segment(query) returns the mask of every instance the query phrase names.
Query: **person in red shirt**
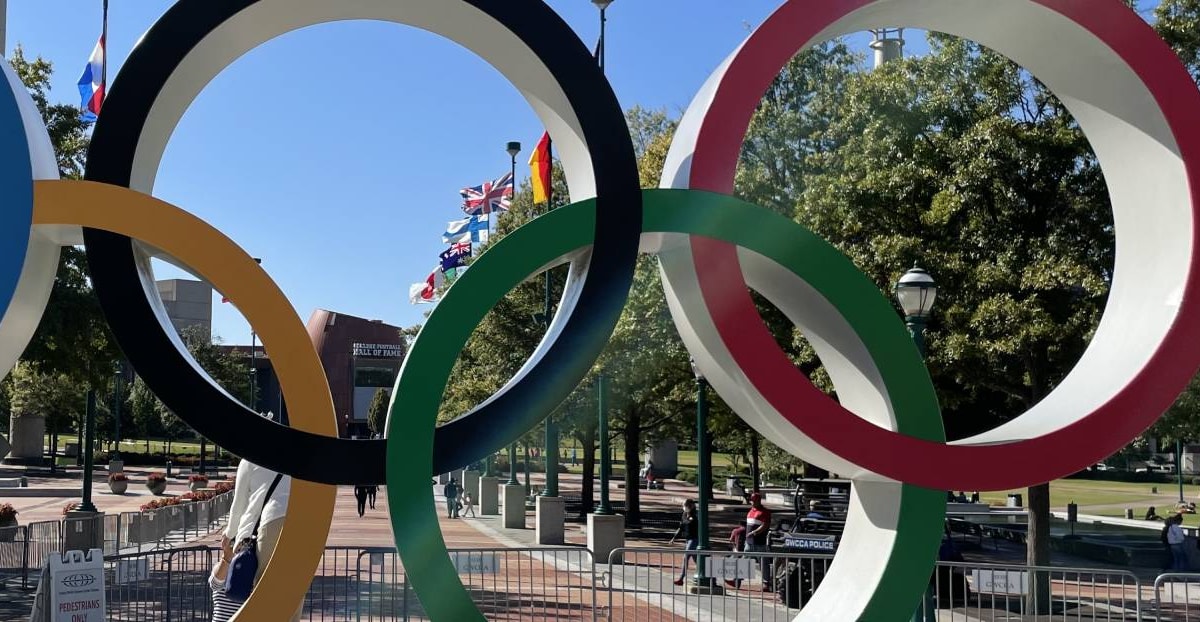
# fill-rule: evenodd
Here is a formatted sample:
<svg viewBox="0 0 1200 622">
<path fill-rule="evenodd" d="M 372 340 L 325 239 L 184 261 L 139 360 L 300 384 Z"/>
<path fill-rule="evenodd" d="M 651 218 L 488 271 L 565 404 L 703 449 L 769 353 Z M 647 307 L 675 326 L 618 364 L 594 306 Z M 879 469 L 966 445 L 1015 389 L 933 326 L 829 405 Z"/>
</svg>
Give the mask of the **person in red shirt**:
<svg viewBox="0 0 1200 622">
<path fill-rule="evenodd" d="M 746 518 L 746 552 L 767 552 L 772 515 L 770 510 L 762 504 L 760 493 L 756 492 L 750 495 L 751 506 Z M 771 559 L 761 556 L 762 591 L 771 591 Z"/>
</svg>

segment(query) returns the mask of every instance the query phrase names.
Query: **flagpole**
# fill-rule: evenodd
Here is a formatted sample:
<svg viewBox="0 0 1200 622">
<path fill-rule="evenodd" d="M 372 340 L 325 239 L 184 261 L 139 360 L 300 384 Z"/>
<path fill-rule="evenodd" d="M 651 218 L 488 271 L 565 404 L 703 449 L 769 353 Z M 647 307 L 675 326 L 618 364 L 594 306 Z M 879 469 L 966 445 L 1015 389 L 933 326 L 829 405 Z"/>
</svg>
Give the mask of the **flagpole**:
<svg viewBox="0 0 1200 622">
<path fill-rule="evenodd" d="M 6 56 L 7 52 L 6 37 L 7 0 L 0 0 L 0 56 Z"/>
<path fill-rule="evenodd" d="M 558 471 L 559 443 L 557 425 L 552 414 L 546 418 L 544 427 L 545 455 L 545 473 L 546 480 L 543 496 L 550 497 L 558 497 L 559 493 L 558 480 Z M 552 275 L 551 270 L 547 269 L 544 274 L 545 285 L 543 318 L 545 330 L 549 331 L 552 309 Z M 550 182 L 546 189 L 546 214 L 554 209 L 553 198 L 553 169 L 552 140 L 547 132 L 547 153 Z"/>
<path fill-rule="evenodd" d="M 104 93 L 107 98 L 107 63 L 108 49 L 107 40 L 108 18 L 108 12 L 109 0 L 103 0 L 103 8 L 102 41 L 103 42 L 101 86 Z"/>
</svg>

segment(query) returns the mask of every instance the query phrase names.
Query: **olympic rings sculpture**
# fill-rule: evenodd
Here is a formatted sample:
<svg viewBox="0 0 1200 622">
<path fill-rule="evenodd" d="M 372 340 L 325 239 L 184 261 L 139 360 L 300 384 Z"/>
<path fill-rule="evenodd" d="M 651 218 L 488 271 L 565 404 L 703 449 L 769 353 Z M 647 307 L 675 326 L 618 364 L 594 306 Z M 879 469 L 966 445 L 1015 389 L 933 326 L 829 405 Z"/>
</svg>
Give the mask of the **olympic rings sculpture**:
<svg viewBox="0 0 1200 622">
<path fill-rule="evenodd" d="M 180 0 L 143 37 L 118 75 L 94 132 L 85 181 L 58 181 L 54 154 L 34 105 L 7 64 L 0 100 L 0 191 L 8 203 L 0 216 L 0 371 L 7 373 L 30 339 L 50 293 L 60 246 L 85 242 L 95 288 L 120 347 L 150 388 L 191 427 L 240 456 L 295 478 L 281 540 L 239 620 L 272 619 L 301 602 L 328 535 L 336 484 L 384 483 L 406 503 L 391 508 L 394 537 L 410 583 L 431 620 L 482 620 L 445 552 L 427 476 L 473 462 L 513 440 L 553 410 L 582 379 L 604 346 L 621 312 L 639 250 L 658 255 L 671 314 L 689 351 L 725 401 L 767 439 L 797 456 L 851 477 L 854 483 L 844 540 L 832 569 L 797 620 L 907 620 L 928 580 L 940 538 L 945 489 L 1000 489 L 1040 483 L 1078 470 L 1120 448 L 1164 411 L 1200 365 L 1196 239 L 1200 239 L 1200 94 L 1170 49 L 1119 0 L 968 0 L 787 0 L 707 81 L 681 120 L 659 189 L 640 191 L 631 141 L 615 96 L 583 43 L 549 7 L 534 0 L 291 1 L 285 0 Z M 731 197 L 739 147 L 756 105 L 783 64 L 804 47 L 842 34 L 886 26 L 920 27 L 970 38 L 1010 56 L 1044 82 L 1066 104 L 1092 142 L 1111 192 L 1118 252 L 1109 301 L 1094 340 L 1072 373 L 1042 402 L 1007 424 L 973 438 L 946 444 L 930 378 L 890 303 L 843 255 L 796 223 Z M 418 26 L 457 41 L 490 62 L 519 88 L 558 143 L 574 203 L 535 219 L 491 246 L 446 294 L 413 345 L 398 377 L 384 441 L 339 440 L 327 382 L 307 334 L 281 291 L 247 254 L 205 222 L 150 195 L 161 154 L 181 114 L 210 79 L 248 50 L 297 28 L 343 19 L 376 19 Z M 154 292 L 149 256 L 165 257 L 206 279 L 236 303 L 270 349 L 289 405 L 291 428 L 255 416 L 217 386 L 186 353 Z M 496 395 L 453 422 L 436 427 L 437 406 L 455 358 L 476 324 L 512 287 L 549 266 L 572 266 L 558 313 L 532 358 Z M 754 310 L 747 286 L 767 297 L 806 334 L 838 389 L 840 404 L 816 389 L 785 357 Z"/>
</svg>

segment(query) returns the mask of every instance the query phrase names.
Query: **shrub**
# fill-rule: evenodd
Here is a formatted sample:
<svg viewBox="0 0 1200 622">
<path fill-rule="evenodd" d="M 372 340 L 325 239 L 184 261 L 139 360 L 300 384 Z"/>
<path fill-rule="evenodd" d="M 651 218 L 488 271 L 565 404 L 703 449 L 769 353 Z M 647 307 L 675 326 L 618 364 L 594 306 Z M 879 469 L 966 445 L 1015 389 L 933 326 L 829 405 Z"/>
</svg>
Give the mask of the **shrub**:
<svg viewBox="0 0 1200 622">
<path fill-rule="evenodd" d="M 200 474 L 194 474 L 189 476 L 188 481 L 191 482 L 198 482 L 207 483 L 209 480 L 207 476 Z"/>
<path fill-rule="evenodd" d="M 214 484 L 213 488 L 217 494 L 222 494 L 233 490 L 234 486 L 234 482 L 230 481 L 222 481 Z"/>
<path fill-rule="evenodd" d="M 69 512 L 76 510 L 79 506 L 79 502 L 73 502 L 69 502 L 63 506 L 62 511 L 62 516 L 67 516 Z"/>
<path fill-rule="evenodd" d="M 181 502 L 179 497 L 168 497 L 162 499 L 154 500 L 142 505 L 140 508 L 143 511 L 150 511 L 172 506 L 179 505 Z"/>
<path fill-rule="evenodd" d="M 12 504 L 8 503 L 0 504 L 0 521 L 4 521 L 15 520 L 18 513 Z"/>
<path fill-rule="evenodd" d="M 193 492 L 188 492 L 178 497 L 183 500 L 200 501 L 206 501 L 211 499 L 216 495 L 211 491 L 197 491 Z"/>
<path fill-rule="evenodd" d="M 128 481 L 128 478 L 125 473 L 121 472 L 116 472 L 108 474 L 108 482 L 119 482 Z"/>
<path fill-rule="evenodd" d="M 166 482 L 166 477 L 163 473 L 159 473 L 155 472 L 147 475 L 146 482 L 148 485 Z"/>
</svg>

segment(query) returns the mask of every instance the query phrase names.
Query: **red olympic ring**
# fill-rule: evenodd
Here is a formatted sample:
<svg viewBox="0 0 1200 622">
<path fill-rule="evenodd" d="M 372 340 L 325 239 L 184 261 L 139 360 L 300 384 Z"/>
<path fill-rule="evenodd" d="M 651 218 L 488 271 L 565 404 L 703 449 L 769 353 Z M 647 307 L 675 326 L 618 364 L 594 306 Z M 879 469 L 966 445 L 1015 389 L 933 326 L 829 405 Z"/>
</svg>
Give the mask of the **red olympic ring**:
<svg viewBox="0 0 1200 622">
<path fill-rule="evenodd" d="M 1001 490 L 1040 483 L 1078 471 L 1110 455 L 1148 427 L 1169 407 L 1200 365 L 1200 273 L 1195 241 L 1200 239 L 1200 95 L 1176 57 L 1148 25 L 1119 1 L 1029 0 L 1072 21 L 1116 53 L 1152 95 L 1175 141 L 1186 176 L 1191 207 L 1193 244 L 1178 310 L 1172 323 L 1141 368 L 1098 407 L 1060 427 L 1035 434 L 995 439 L 989 444 L 945 444 L 927 441 L 886 430 L 851 413 L 812 385 L 781 350 L 759 316 L 741 274 L 735 246 L 698 236 L 691 239 L 695 269 L 703 296 L 724 345 L 762 398 L 815 442 L 844 460 L 891 479 L 938 489 Z M 874 4 L 875 0 L 789 1 L 779 8 L 731 58 L 697 134 L 688 187 L 731 194 L 740 147 L 755 109 L 779 69 L 810 39 L 829 36 L 826 31 L 848 15 Z M 886 24 L 890 26 L 918 26 L 922 24 Z"/>
</svg>

